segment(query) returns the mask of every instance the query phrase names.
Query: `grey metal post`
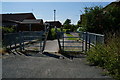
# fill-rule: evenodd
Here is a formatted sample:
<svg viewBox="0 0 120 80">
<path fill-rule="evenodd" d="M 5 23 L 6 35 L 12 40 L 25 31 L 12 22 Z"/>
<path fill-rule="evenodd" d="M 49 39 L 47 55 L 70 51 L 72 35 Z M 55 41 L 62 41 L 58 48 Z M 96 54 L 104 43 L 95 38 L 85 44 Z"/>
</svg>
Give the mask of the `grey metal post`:
<svg viewBox="0 0 120 80">
<path fill-rule="evenodd" d="M 97 35 L 95 35 L 95 46 L 97 43 Z"/>
<path fill-rule="evenodd" d="M 60 51 L 61 51 L 61 47 L 60 40 L 59 41 L 60 37 L 60 34 L 57 32 L 56 31 L 58 42 Z"/>
<path fill-rule="evenodd" d="M 18 34 L 21 34 L 19 35 L 22 45 L 22 49 L 24 50 L 25 49 L 24 46 L 25 46 L 23 37 L 23 33 L 22 32 Z"/>
<path fill-rule="evenodd" d="M 40 38 L 40 51 L 42 51 L 42 39 Z M 40 36 L 41 37 L 41 36 Z"/>
<path fill-rule="evenodd" d="M 44 40 L 42 52 L 44 51 L 47 39 L 48 33 L 50 32 L 46 32 L 44 36 Z M 48 31 L 49 31 L 49 30 L 48 29 Z M 43 37 L 43 36 L 42 35 L 42 37 Z"/>
<path fill-rule="evenodd" d="M 29 31 L 31 31 L 31 24 L 29 24 Z"/>
<path fill-rule="evenodd" d="M 104 44 L 104 36 L 102 36 L 102 44 Z"/>
<path fill-rule="evenodd" d="M 56 19 L 56 10 L 54 10 L 54 22 Z"/>
<path fill-rule="evenodd" d="M 89 36 L 89 50 L 90 48 L 90 41 L 91 43 L 90 38 L 90 33 Z"/>
<path fill-rule="evenodd" d="M 81 36 L 82 40 L 82 51 L 84 51 L 84 35 L 83 31 Z"/>
<path fill-rule="evenodd" d="M 22 51 L 22 38 L 18 39 L 21 41 L 19 43 L 20 47 L 20 51 Z M 21 31 L 19 35 L 22 36 L 22 32 Z"/>
<path fill-rule="evenodd" d="M 87 39 L 88 33 L 86 31 L 85 36 L 86 34 L 85 39 L 85 51 L 87 51 Z"/>
<path fill-rule="evenodd" d="M 64 33 L 62 34 L 63 36 L 63 51 L 64 49 Z"/>
<path fill-rule="evenodd" d="M 16 50 L 16 41 L 15 43 L 15 52 Z"/>
</svg>

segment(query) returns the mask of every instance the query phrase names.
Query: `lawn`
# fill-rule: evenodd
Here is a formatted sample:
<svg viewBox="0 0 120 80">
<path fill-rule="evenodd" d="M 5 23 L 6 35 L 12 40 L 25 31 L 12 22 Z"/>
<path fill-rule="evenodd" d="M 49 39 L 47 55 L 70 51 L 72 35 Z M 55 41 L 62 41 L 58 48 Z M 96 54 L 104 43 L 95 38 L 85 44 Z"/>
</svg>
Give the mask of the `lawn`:
<svg viewBox="0 0 120 80">
<path fill-rule="evenodd" d="M 70 34 L 65 34 L 68 35 L 66 36 L 71 38 L 67 38 L 69 40 L 79 40 L 79 38 L 74 38 L 74 37 L 74 36 Z M 71 37 L 73 37 L 72 39 Z"/>
</svg>

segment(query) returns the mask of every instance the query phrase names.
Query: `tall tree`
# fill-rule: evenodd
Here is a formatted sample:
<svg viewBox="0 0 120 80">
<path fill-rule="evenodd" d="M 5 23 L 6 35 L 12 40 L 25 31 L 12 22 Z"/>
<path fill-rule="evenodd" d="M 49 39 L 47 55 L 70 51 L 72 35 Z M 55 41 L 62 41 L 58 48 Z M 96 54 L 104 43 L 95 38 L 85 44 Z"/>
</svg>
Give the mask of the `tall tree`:
<svg viewBox="0 0 120 80">
<path fill-rule="evenodd" d="M 119 16 L 120 12 L 120 7 L 113 7 L 115 8 L 111 7 L 110 12 L 107 8 L 106 10 L 103 8 L 97 6 L 95 7 L 85 8 L 85 13 L 83 17 L 82 15 L 82 19 L 81 24 L 85 30 L 85 31 L 97 33 L 104 33 L 102 34 L 110 32 L 112 31 L 113 32 L 117 32 L 115 31 L 120 29 L 120 21 L 119 23 L 120 19 L 119 21 L 120 14 Z"/>
<path fill-rule="evenodd" d="M 67 29 L 70 29 L 71 23 L 71 19 L 65 19 L 67 20 L 63 23 L 63 27 Z"/>
<path fill-rule="evenodd" d="M 71 19 L 66 19 L 66 21 L 62 24 L 65 25 L 70 25 L 71 21 Z"/>
</svg>

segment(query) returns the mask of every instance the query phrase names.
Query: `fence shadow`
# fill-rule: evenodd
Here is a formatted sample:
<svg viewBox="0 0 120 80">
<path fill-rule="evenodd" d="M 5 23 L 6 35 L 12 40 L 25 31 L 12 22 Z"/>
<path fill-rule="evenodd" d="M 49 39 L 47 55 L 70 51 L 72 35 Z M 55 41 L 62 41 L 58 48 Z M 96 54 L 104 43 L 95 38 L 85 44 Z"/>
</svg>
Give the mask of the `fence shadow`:
<svg viewBox="0 0 120 80">
<path fill-rule="evenodd" d="M 86 55 L 82 53 L 76 54 L 75 54 L 71 52 L 62 52 L 61 54 L 65 57 L 70 58 L 68 59 L 79 58 L 85 58 L 86 56 Z"/>
<path fill-rule="evenodd" d="M 53 54 L 46 52 L 42 53 L 47 56 L 52 57 L 59 59 L 61 57 L 58 55 Z"/>
</svg>

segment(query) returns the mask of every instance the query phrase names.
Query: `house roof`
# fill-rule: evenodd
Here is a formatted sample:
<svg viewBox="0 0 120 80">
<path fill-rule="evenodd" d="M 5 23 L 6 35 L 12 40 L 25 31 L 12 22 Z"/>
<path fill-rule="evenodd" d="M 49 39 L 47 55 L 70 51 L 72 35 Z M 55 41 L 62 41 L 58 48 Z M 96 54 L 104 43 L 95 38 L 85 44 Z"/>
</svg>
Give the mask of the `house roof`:
<svg viewBox="0 0 120 80">
<path fill-rule="evenodd" d="M 55 24 L 60 24 L 61 26 L 61 22 L 57 21 L 47 21 L 44 23 Z"/>
<path fill-rule="evenodd" d="M 21 22 L 19 23 L 24 24 L 43 24 L 43 20 L 41 19 L 35 19 L 37 20 L 31 19 L 26 19 Z"/>
<path fill-rule="evenodd" d="M 61 23 L 58 21 L 47 21 L 44 23 Z"/>
<path fill-rule="evenodd" d="M 58 21 L 48 21 L 44 22 L 51 26 L 61 27 L 62 24 Z"/>
<path fill-rule="evenodd" d="M 35 16 L 31 13 L 17 13 L 13 14 L 2 14 L 2 21 L 20 21 L 20 22 L 24 20 L 25 19 L 36 19 Z"/>
</svg>

